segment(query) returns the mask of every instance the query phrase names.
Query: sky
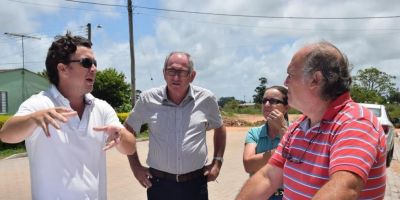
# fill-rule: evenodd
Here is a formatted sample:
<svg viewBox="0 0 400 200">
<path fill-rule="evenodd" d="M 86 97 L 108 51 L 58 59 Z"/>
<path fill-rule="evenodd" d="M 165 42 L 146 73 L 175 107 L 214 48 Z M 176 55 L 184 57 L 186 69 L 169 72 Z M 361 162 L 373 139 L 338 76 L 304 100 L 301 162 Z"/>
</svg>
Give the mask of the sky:
<svg viewBox="0 0 400 200">
<path fill-rule="evenodd" d="M 170 51 L 186 51 L 192 55 L 197 74 L 193 84 L 210 90 L 218 97 L 231 97 L 248 102 L 252 101 L 254 90 L 260 83 L 258 78 L 266 77 L 268 81 L 267 86 L 283 85 L 286 75 L 286 68 L 295 52 L 306 44 L 324 40 L 333 43 L 347 55 L 352 67 L 352 75 L 356 75 L 357 70 L 374 67 L 386 73 L 396 76 L 396 86 L 400 86 L 400 18 L 400 4 L 394 0 L 379 1 L 371 0 L 334 1 L 322 0 L 294 1 L 260 0 L 232 0 L 228 1 L 214 0 L 134 0 L 133 18 L 134 22 L 134 49 L 136 69 L 136 89 L 145 90 L 165 84 L 162 74 L 163 61 Z M 22 68 L 24 59 L 24 67 L 34 72 L 43 71 L 47 50 L 56 35 L 64 34 L 68 30 L 77 35 L 87 36 L 86 26 L 91 23 L 93 48 L 98 64 L 98 71 L 112 67 L 125 74 L 128 82 L 131 80 L 127 0 L 86 0 L 92 2 L 107 4 L 112 6 L 90 4 L 60 0 L 0 0 L 0 69 Z M 41 39 L 24 37 L 24 47 L 22 52 L 21 37 L 10 36 L 3 33 L 16 33 Z"/>
</svg>

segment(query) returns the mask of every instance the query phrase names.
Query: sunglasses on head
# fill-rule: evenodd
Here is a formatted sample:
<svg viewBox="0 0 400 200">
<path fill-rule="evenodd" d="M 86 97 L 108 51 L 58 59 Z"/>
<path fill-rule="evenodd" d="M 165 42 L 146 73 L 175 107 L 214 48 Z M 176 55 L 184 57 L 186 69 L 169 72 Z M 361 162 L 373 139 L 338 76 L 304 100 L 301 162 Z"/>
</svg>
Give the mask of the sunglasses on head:
<svg viewBox="0 0 400 200">
<path fill-rule="evenodd" d="M 74 62 L 78 62 L 80 63 L 82 67 L 87 68 L 88 68 L 88 69 L 92 67 L 92 65 L 95 65 L 97 68 L 97 61 L 94 59 L 88 58 L 84 58 L 80 60 L 70 60 L 69 63 Z"/>
<path fill-rule="evenodd" d="M 285 103 L 284 101 L 272 98 L 268 99 L 270 98 L 263 98 L 262 103 L 265 104 L 266 102 L 270 102 L 268 103 L 272 105 L 281 104 L 285 104 Z"/>
<path fill-rule="evenodd" d="M 319 125 L 316 135 L 314 132 L 314 134 L 310 140 L 309 139 L 308 144 L 306 148 L 300 155 L 300 157 L 293 156 L 291 153 L 291 147 L 289 143 L 297 128 L 299 128 L 299 127 L 301 123 L 297 124 L 292 130 L 289 134 L 287 138 L 285 143 L 283 144 L 282 153 L 283 159 L 284 157 L 287 161 L 298 164 L 302 164 L 305 154 L 308 152 L 311 145 L 315 143 L 314 142 L 317 138 L 318 136 L 322 134 L 322 132 L 320 129 L 322 125 L 323 121 L 321 121 L 320 127 Z"/>
</svg>

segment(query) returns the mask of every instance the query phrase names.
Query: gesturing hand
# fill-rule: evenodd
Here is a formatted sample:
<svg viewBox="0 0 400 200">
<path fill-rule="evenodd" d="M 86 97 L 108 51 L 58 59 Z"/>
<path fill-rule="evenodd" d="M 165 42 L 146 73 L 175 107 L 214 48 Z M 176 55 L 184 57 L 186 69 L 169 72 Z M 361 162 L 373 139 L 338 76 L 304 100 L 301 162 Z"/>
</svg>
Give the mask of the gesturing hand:
<svg viewBox="0 0 400 200">
<path fill-rule="evenodd" d="M 44 132 L 47 137 L 50 137 L 50 133 L 48 127 L 49 124 L 53 126 L 54 128 L 59 129 L 60 129 L 60 127 L 59 122 L 66 123 L 69 117 L 70 117 L 77 114 L 77 112 L 65 107 L 55 107 L 57 108 L 52 108 L 44 110 L 39 111 L 32 114 L 32 118 L 35 122 L 36 124 L 42 128 Z"/>
<path fill-rule="evenodd" d="M 111 148 L 120 143 L 121 137 L 121 127 L 113 125 L 107 125 L 109 126 L 98 127 L 94 127 L 93 130 L 97 131 L 101 131 L 105 132 L 108 136 L 107 138 L 106 145 L 103 149 L 105 151 Z"/>
</svg>

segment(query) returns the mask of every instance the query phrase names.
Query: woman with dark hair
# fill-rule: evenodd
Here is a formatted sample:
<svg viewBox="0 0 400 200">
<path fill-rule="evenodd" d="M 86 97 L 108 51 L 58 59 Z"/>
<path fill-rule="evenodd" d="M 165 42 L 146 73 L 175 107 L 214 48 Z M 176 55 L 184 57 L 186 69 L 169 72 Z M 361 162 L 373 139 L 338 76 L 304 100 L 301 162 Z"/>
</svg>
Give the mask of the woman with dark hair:
<svg viewBox="0 0 400 200">
<path fill-rule="evenodd" d="M 266 123 L 259 127 L 255 127 L 250 129 L 246 137 L 243 158 L 243 162 L 246 172 L 251 175 L 258 171 L 261 167 L 265 165 L 277 147 L 283 134 L 287 131 L 288 117 L 287 112 L 289 108 L 286 88 L 281 86 L 273 86 L 266 89 L 263 97 L 262 106 L 262 110 Z M 280 189 L 268 199 L 272 200 L 282 199 L 284 190 Z"/>
</svg>

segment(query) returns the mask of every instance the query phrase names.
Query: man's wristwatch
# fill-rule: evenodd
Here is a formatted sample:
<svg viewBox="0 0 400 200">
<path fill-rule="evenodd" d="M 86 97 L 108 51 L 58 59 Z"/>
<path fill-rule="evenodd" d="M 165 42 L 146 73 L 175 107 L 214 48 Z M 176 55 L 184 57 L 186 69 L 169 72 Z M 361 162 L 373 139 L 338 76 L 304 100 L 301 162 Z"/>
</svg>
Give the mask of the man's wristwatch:
<svg viewBox="0 0 400 200">
<path fill-rule="evenodd" d="M 223 158 L 223 157 L 214 157 L 213 160 L 216 160 L 221 162 L 222 164 L 224 159 Z"/>
</svg>

